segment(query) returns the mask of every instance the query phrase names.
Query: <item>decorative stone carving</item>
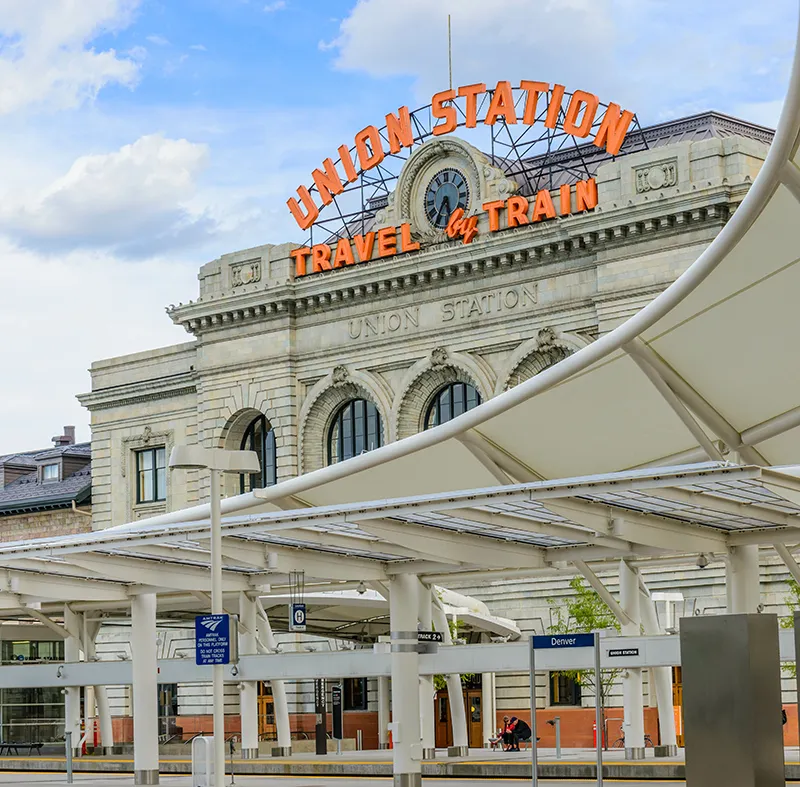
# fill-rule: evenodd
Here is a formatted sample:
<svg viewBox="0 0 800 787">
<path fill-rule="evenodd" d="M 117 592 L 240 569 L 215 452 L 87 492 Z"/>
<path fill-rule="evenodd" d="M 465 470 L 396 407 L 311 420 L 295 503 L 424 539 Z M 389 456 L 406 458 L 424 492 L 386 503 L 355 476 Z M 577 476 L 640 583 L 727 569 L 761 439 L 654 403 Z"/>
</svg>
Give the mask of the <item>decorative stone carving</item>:
<svg viewBox="0 0 800 787">
<path fill-rule="evenodd" d="M 432 350 L 431 355 L 431 365 L 434 369 L 443 367 L 449 365 L 448 353 L 446 349 L 441 347 L 437 347 Z"/>
<path fill-rule="evenodd" d="M 345 366 L 340 365 L 335 367 L 332 373 L 332 382 L 333 386 L 341 386 L 347 384 L 349 381 L 349 372 Z"/>
<path fill-rule="evenodd" d="M 654 190 L 675 186 L 678 181 L 678 173 L 677 158 L 634 169 L 637 193 L 645 193 Z"/>
<path fill-rule="evenodd" d="M 538 350 L 543 351 L 550 350 L 556 346 L 556 334 L 553 328 L 549 327 L 545 327 L 540 329 L 537 335 Z"/>
<path fill-rule="evenodd" d="M 234 288 L 260 281 L 261 277 L 261 259 L 254 259 L 231 265 L 231 283 Z"/>
<path fill-rule="evenodd" d="M 121 474 L 123 478 L 127 476 L 129 454 L 134 451 L 149 447 L 152 442 L 157 447 L 163 444 L 168 456 L 170 452 L 173 444 L 173 431 L 154 432 L 149 425 L 144 427 L 141 435 L 123 438 L 121 442 L 122 449 L 120 458 Z M 169 474 L 167 474 L 169 483 Z"/>
</svg>

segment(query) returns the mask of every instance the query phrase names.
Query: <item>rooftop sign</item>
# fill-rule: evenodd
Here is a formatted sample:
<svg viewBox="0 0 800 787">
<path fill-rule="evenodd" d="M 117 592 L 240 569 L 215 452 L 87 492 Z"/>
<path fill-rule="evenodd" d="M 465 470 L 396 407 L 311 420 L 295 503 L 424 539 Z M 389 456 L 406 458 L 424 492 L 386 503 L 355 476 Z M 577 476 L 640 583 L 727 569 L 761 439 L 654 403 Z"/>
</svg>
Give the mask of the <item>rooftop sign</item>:
<svg viewBox="0 0 800 787">
<path fill-rule="evenodd" d="M 463 99 L 464 127 L 473 128 L 480 124 L 493 127 L 499 120 L 508 125 L 534 125 L 545 107 L 543 125 L 579 139 L 586 139 L 593 135 L 591 143 L 613 155 L 618 155 L 634 117 L 633 113 L 614 103 L 608 104 L 599 124 L 595 123 L 601 105 L 597 95 L 577 89 L 565 102 L 565 86 L 523 79 L 515 89 L 509 81 L 499 81 L 494 89 L 488 91 L 484 82 L 438 92 L 431 98 L 430 113 L 437 122 L 430 131 L 436 137 L 455 131 L 459 124 L 455 100 Z M 319 217 L 321 208 L 329 204 L 364 173 L 380 165 L 387 156 L 412 147 L 415 141 L 414 124 L 408 107 L 404 106 L 385 116 L 386 125 L 382 132 L 372 124 L 355 134 L 353 149 L 343 144 L 337 149 L 338 161 L 327 158 L 311 174 L 312 188 L 301 184 L 286 204 L 301 230 L 309 229 Z M 514 101 L 514 89 L 524 93 L 524 102 Z M 488 92 L 489 100 L 481 100 Z"/>
</svg>

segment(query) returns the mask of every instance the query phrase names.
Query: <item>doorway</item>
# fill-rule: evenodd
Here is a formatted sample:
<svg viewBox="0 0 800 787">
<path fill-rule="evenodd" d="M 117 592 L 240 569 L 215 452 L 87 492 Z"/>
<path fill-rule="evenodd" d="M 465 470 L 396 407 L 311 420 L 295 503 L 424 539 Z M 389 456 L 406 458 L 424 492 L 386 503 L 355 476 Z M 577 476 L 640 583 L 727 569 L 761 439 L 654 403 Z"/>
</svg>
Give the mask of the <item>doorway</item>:
<svg viewBox="0 0 800 787">
<path fill-rule="evenodd" d="M 481 748 L 483 744 L 483 715 L 481 681 L 481 676 L 476 674 L 462 690 L 462 695 L 465 706 L 467 723 L 468 742 L 469 748 Z M 444 688 L 437 691 L 434 702 L 435 734 L 435 744 L 437 748 L 446 748 L 453 745 L 452 723 L 450 713 L 448 689 Z"/>
<path fill-rule="evenodd" d="M 257 702 L 258 708 L 258 724 L 259 740 L 277 740 L 277 730 L 275 721 L 274 706 L 274 701 L 271 686 L 268 681 L 259 681 Z"/>
</svg>

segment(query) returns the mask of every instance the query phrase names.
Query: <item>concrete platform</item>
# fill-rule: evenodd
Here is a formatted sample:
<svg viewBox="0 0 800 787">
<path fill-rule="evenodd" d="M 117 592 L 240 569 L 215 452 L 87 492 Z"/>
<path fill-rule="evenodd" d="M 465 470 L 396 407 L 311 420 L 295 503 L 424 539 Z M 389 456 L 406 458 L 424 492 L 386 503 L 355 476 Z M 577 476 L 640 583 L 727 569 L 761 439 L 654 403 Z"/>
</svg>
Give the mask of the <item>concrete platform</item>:
<svg viewBox="0 0 800 787">
<path fill-rule="evenodd" d="M 322 756 L 298 754 L 288 758 L 266 758 L 255 760 L 234 759 L 235 774 L 293 777 L 335 777 L 384 778 L 392 775 L 391 753 L 384 751 L 364 751 Z M 437 752 L 437 758 L 423 763 L 423 777 L 466 780 L 483 779 L 530 779 L 530 752 L 509 753 L 478 749 L 461 758 L 448 758 L 444 751 Z M 604 777 L 628 782 L 685 780 L 685 771 L 682 752 L 674 759 L 656 759 L 649 749 L 645 761 L 625 762 L 623 750 L 610 750 L 604 754 Z M 556 758 L 554 750 L 544 749 L 539 752 L 539 774 L 542 779 L 560 781 L 596 779 L 594 750 L 563 750 L 561 760 Z M 73 760 L 75 773 L 125 774 L 133 771 L 133 758 L 125 755 L 114 757 L 87 756 Z M 65 772 L 65 759 L 58 756 L 0 758 L 0 772 Z M 160 768 L 162 775 L 191 773 L 191 762 L 187 746 L 186 757 L 166 756 L 160 759 Z M 800 780 L 800 763 L 797 749 L 786 750 L 786 780 Z"/>
</svg>

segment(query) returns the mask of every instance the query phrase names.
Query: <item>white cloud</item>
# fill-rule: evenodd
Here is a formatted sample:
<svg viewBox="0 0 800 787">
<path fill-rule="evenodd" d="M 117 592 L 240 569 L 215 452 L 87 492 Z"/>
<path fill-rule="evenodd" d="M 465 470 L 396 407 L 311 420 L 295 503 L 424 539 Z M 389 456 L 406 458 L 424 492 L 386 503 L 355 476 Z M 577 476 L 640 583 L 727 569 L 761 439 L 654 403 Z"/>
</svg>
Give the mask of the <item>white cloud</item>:
<svg viewBox="0 0 800 787">
<path fill-rule="evenodd" d="M 109 84 L 134 85 L 138 77 L 138 64 L 134 60 L 120 56 L 112 49 L 98 52 L 86 45 L 99 34 L 120 29 L 128 24 L 139 0 L 49 0 L 46 10 L 38 3 L 27 0 L 0 0 L 0 32 L 4 45 L 0 51 L 0 114 L 7 114 L 28 106 L 45 107 L 52 110 L 75 107 L 94 97 L 100 89 Z"/>
<path fill-rule="evenodd" d="M 730 110 L 757 94 L 767 101 L 781 99 L 794 42 L 796 7 L 794 0 L 772 0 L 755 13 L 750 0 L 729 0 L 723 15 L 714 3 L 703 5 L 691 0 L 495 0 L 488 7 L 485 0 L 403 0 L 359 0 L 341 24 L 337 38 L 319 47 L 336 49 L 334 65 L 341 70 L 362 72 L 376 78 L 411 77 L 417 101 L 426 104 L 433 92 L 448 86 L 447 13 L 452 15 L 453 67 L 455 85 L 524 78 L 563 83 L 568 89 L 583 88 L 597 93 L 603 101 L 619 101 L 634 110 L 648 123 L 677 115 L 683 108 Z M 394 31 L 413 31 L 413 35 L 390 35 L 387 20 Z"/>
<path fill-rule="evenodd" d="M 207 47 L 202 44 L 194 44 L 189 47 L 192 50 L 204 52 L 207 51 Z"/>
<path fill-rule="evenodd" d="M 205 167 L 208 159 L 208 147 L 181 139 L 169 139 L 160 134 L 144 136 L 112 153 L 88 155 L 78 158 L 65 174 L 37 193 L 30 195 L 18 194 L 15 200 L 5 200 L 0 210 L 0 229 L 26 247 L 51 250 L 98 247 L 113 248 L 125 253 L 141 247 L 145 239 L 156 247 L 180 237 L 186 238 L 199 231 L 208 231 L 213 223 L 206 215 L 191 212 L 185 204 L 197 194 L 196 178 Z"/>
<path fill-rule="evenodd" d="M 186 299 L 196 291 L 197 259 L 151 260 L 132 265 L 104 253 L 82 252 L 55 258 L 17 249 L 0 239 L 0 332 L 17 340 L 0 343 L 0 367 L 10 372 L 0 375 L 0 399 L 4 404 L 1 453 L 47 447 L 64 424 L 76 424 L 78 440 L 89 440 L 88 415 L 74 396 L 91 388 L 87 370 L 94 360 L 190 340 L 190 336 L 173 325 L 164 312 L 164 305 Z"/>
<path fill-rule="evenodd" d="M 169 44 L 169 41 L 166 37 L 156 34 L 146 36 L 146 40 L 151 43 L 158 46 L 165 46 Z"/>
<path fill-rule="evenodd" d="M 264 6 L 263 12 L 270 13 L 285 9 L 287 5 L 286 0 L 274 0 L 274 2 L 269 3 Z"/>
</svg>

